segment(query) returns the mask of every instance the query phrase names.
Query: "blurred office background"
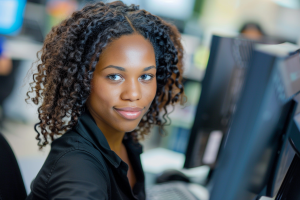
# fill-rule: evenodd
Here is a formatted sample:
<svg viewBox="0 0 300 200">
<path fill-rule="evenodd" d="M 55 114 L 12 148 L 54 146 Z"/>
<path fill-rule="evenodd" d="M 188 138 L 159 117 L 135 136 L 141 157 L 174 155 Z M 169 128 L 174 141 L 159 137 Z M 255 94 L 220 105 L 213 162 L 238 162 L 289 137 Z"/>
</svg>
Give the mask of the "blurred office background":
<svg viewBox="0 0 300 200">
<path fill-rule="evenodd" d="M 201 82 L 204 75 L 209 55 L 210 40 L 213 34 L 229 35 L 234 36 L 239 35 L 243 26 L 250 23 L 250 26 L 259 26 L 261 30 L 261 37 L 267 38 L 275 43 L 288 42 L 297 44 L 300 40 L 300 24 L 298 20 L 300 16 L 300 1 L 296 0 L 122 0 L 127 4 L 139 4 L 141 9 L 145 9 L 175 24 L 182 34 L 182 39 L 185 50 L 185 70 L 184 75 L 185 93 L 187 97 L 187 103 L 183 106 L 177 105 L 170 116 L 171 125 L 166 127 L 162 135 L 156 127 L 143 142 L 145 153 L 143 157 L 144 167 L 147 172 L 154 174 L 171 167 L 179 169 L 183 167 L 184 157 L 191 128 L 194 122 L 195 113 L 201 92 Z M 46 147 L 42 151 L 38 150 L 34 125 L 38 121 L 37 114 L 37 105 L 25 103 L 26 93 L 29 89 L 29 83 L 33 80 L 31 66 L 35 66 L 36 54 L 42 47 L 43 40 L 53 25 L 55 25 L 68 16 L 74 11 L 82 8 L 85 4 L 96 2 L 95 0 L 0 0 L 0 40 L 0 130 L 8 141 L 13 149 L 19 163 L 26 187 L 28 193 L 30 183 L 41 167 L 50 149 Z M 147 179 L 147 184 L 151 184 L 151 180 Z M 169 159 L 162 159 L 165 154 Z M 156 161 L 161 159 L 159 166 Z M 10 24 L 16 24 L 13 28 Z"/>
</svg>

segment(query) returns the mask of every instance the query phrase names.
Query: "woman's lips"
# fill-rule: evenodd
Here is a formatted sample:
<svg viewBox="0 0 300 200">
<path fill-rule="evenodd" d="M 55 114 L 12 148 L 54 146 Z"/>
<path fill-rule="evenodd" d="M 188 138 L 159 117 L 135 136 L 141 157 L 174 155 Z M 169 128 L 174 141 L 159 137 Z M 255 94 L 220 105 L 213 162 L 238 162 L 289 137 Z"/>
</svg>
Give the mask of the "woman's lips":
<svg viewBox="0 0 300 200">
<path fill-rule="evenodd" d="M 138 118 L 141 114 L 143 109 L 142 108 L 132 107 L 127 107 L 123 108 L 114 108 L 120 115 L 126 119 L 133 120 Z"/>
</svg>

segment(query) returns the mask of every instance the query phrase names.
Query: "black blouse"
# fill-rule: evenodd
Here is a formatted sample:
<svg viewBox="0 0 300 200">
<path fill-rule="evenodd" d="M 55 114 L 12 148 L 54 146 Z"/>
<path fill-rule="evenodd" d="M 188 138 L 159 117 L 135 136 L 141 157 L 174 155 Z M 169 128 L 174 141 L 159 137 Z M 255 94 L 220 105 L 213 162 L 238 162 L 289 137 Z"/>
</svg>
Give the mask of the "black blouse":
<svg viewBox="0 0 300 200">
<path fill-rule="evenodd" d="M 118 155 L 110 149 L 109 145 L 105 137 L 98 127 L 90 114 L 86 111 L 79 119 L 78 124 L 72 129 L 59 138 L 53 141 L 51 145 L 51 150 L 44 164 L 31 185 L 31 192 L 26 200 L 41 199 L 53 199 L 76 200 L 126 200 L 131 199 L 145 200 L 145 194 L 144 175 L 140 159 L 140 155 L 142 152 L 142 145 L 133 141 L 132 137 L 126 134 L 123 140 L 125 146 L 136 177 L 136 183 L 132 190 L 127 177 L 128 165 L 120 159 Z"/>
</svg>

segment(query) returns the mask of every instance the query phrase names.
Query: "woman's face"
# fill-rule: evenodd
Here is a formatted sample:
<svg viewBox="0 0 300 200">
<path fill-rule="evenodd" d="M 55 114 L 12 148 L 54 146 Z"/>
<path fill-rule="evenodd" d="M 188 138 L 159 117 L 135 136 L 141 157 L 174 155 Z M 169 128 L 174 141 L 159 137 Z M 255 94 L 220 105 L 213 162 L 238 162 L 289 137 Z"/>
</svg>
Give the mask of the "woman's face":
<svg viewBox="0 0 300 200">
<path fill-rule="evenodd" d="M 130 35 L 125 35 L 111 42 L 102 52 L 100 58 L 93 75 L 91 93 L 87 102 L 88 107 L 97 124 L 102 131 L 127 132 L 134 130 L 137 126 L 142 118 L 149 108 L 155 96 L 157 87 L 156 82 L 156 66 L 154 49 L 151 43 L 142 36 L 138 34 L 134 34 Z"/>
</svg>

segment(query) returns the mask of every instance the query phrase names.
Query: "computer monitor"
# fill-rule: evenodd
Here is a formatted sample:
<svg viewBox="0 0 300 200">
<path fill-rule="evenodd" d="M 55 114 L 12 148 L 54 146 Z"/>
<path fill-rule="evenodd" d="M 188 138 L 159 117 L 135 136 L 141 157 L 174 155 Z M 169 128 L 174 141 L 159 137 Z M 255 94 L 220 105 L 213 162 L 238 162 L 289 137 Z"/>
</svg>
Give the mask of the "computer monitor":
<svg viewBox="0 0 300 200">
<path fill-rule="evenodd" d="M 251 54 L 254 41 L 239 38 L 215 36 L 212 37 L 210 55 L 206 71 L 202 83 L 202 89 L 195 117 L 194 123 L 191 130 L 189 141 L 187 147 L 184 168 L 188 168 L 197 167 L 203 165 L 207 165 L 214 168 L 218 155 L 220 147 L 231 121 L 231 117 L 235 110 L 236 104 L 243 84 L 248 62 L 251 57 Z"/>
<path fill-rule="evenodd" d="M 0 3 L 0 34 L 8 35 L 10 34 L 14 34 L 21 28 L 23 19 L 23 14 L 26 2 L 26 0 L 1 0 Z"/>
<path fill-rule="evenodd" d="M 212 178 L 212 187 L 210 200 L 248 200 L 253 199 L 259 195 L 275 195 L 270 193 L 275 192 L 276 185 L 270 186 L 271 181 L 274 176 L 274 167 L 278 160 L 278 153 L 282 146 L 285 134 L 294 115 L 297 103 L 293 99 L 300 90 L 300 63 L 299 52 L 295 51 L 296 47 L 291 48 L 291 45 L 274 45 L 264 48 L 267 46 L 258 46 L 253 52 L 253 57 L 250 62 L 244 86 L 228 133 L 221 149 L 221 155 L 215 172 Z M 289 53 L 293 50 L 293 54 Z"/>
</svg>

